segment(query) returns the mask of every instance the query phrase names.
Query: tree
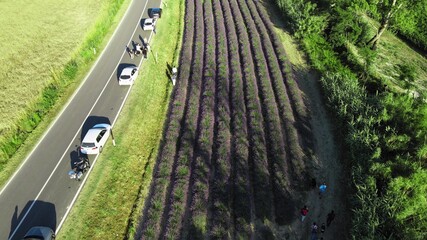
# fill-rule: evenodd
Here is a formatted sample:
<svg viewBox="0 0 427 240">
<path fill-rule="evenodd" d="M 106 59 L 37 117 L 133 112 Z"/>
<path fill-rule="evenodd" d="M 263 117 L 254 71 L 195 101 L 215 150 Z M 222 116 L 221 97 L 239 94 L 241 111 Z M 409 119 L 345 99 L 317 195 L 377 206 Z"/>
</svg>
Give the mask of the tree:
<svg viewBox="0 0 427 240">
<path fill-rule="evenodd" d="M 367 43 L 367 45 L 368 45 L 372 44 L 371 49 L 375 50 L 379 41 L 381 36 L 388 27 L 390 22 L 395 14 L 403 5 L 406 1 L 407 0 L 380 0 L 378 4 L 381 4 L 378 8 L 379 12 L 381 16 L 381 21 L 380 26 L 377 32 Z"/>
</svg>

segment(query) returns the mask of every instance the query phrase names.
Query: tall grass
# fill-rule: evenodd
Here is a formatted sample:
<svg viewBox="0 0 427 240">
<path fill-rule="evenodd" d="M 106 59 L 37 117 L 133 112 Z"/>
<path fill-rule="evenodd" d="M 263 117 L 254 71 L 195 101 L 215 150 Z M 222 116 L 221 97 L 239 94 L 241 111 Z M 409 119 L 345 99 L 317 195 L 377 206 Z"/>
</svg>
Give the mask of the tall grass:
<svg viewBox="0 0 427 240">
<path fill-rule="evenodd" d="M 7 14 L 1 16 L 0 22 L 9 18 L 17 19 L 17 23 L 12 24 L 13 28 L 6 28 L 2 33 L 6 33 L 8 37 L 24 35 L 26 36 L 15 49 L 16 41 L 6 40 L 2 34 L 0 40 L 4 40 L 0 52 L 5 53 L 1 60 L 0 68 L 2 75 L 1 90 L 0 115 L 4 120 L 0 126 L 0 173 L 7 167 L 9 160 L 46 115 L 55 105 L 57 101 L 67 90 L 69 85 L 79 80 L 76 76 L 82 71 L 87 71 L 89 64 L 97 57 L 96 53 L 112 24 L 124 0 L 112 1 L 101 3 L 94 0 L 89 2 L 69 1 L 37 1 L 30 4 L 18 2 L 20 11 L 18 14 L 13 10 L 17 7 L 4 2 L 0 3 L 5 5 L 2 9 L 10 9 L 11 11 L 3 11 Z M 14 171 L 9 169 L 8 174 L 2 175 L 1 183 Z"/>
</svg>

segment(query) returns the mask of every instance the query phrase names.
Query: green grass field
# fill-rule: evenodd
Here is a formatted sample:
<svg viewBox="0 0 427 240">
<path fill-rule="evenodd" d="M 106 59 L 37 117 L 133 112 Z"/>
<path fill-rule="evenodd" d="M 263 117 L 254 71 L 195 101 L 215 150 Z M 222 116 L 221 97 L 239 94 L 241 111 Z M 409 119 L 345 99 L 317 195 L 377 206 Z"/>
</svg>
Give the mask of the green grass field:
<svg viewBox="0 0 427 240">
<path fill-rule="evenodd" d="M 103 13 L 103 0 L 39 0 L 31 1 L 17 0 L 15 1 L 0 1 L 0 7 L 1 11 L 0 20 L 1 29 L 0 34 L 0 117 L 0 134 L 11 129 L 27 108 L 38 97 L 42 90 L 52 79 L 52 73 L 60 71 L 64 65 L 72 56 L 81 44 L 89 30 L 91 30 L 99 15 Z"/>
<path fill-rule="evenodd" d="M 116 147 L 108 145 L 100 156 L 90 176 L 70 214 L 64 224 L 57 239 L 123 239 L 133 235 L 138 218 L 142 211 L 144 199 L 148 191 L 152 176 L 152 171 L 155 161 L 170 94 L 173 87 L 166 75 L 167 64 L 171 64 L 177 60 L 180 46 L 183 15 L 183 1 L 167 1 L 163 2 L 163 14 L 157 25 L 157 32 L 152 41 L 152 51 L 158 55 L 157 63 L 152 55 L 142 65 L 140 75 L 135 84 L 115 127 Z"/>
</svg>

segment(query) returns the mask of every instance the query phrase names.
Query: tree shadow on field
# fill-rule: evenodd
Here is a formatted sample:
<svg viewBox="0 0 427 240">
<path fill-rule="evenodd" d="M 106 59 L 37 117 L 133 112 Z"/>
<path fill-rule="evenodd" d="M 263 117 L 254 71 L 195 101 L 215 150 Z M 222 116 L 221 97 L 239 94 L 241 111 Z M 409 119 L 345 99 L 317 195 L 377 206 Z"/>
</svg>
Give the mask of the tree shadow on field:
<svg viewBox="0 0 427 240">
<path fill-rule="evenodd" d="M 57 222 L 57 219 L 55 205 L 51 203 L 38 200 L 31 200 L 23 207 L 18 217 L 18 213 L 19 209 L 16 205 L 15 210 L 13 215 L 11 219 L 11 223 L 9 235 L 9 238 L 14 237 L 11 239 L 22 239 L 27 231 L 32 227 L 37 226 L 43 226 L 48 227 L 55 231 Z M 17 227 L 18 228 L 13 236 L 12 235 Z M 26 212 L 31 209 L 28 213 Z"/>
</svg>

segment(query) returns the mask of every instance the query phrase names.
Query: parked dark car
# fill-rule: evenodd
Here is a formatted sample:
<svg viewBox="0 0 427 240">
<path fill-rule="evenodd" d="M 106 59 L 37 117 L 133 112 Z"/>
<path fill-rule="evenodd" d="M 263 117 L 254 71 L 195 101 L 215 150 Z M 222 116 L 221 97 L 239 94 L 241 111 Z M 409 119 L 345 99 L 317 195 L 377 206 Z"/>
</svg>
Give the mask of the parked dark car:
<svg viewBox="0 0 427 240">
<path fill-rule="evenodd" d="M 161 8 L 151 8 L 149 12 L 149 13 L 150 18 L 152 18 L 156 19 L 161 18 L 162 10 Z"/>
<path fill-rule="evenodd" d="M 25 235 L 23 239 L 26 240 L 54 240 L 56 236 L 55 237 L 55 233 L 51 228 L 47 227 L 39 226 L 35 226 L 37 227 L 32 227 Z"/>
</svg>

